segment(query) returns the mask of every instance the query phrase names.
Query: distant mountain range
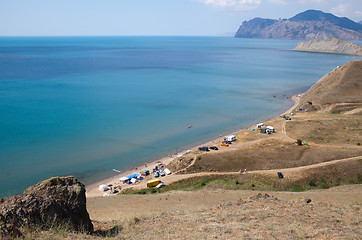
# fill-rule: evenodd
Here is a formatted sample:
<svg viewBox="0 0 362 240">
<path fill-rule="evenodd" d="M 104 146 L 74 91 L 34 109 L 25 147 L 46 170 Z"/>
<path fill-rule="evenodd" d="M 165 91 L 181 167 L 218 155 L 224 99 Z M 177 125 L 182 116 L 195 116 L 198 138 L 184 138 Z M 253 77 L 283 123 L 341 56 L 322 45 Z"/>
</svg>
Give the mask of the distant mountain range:
<svg viewBox="0 0 362 240">
<path fill-rule="evenodd" d="M 284 39 L 312 39 L 316 38 L 321 39 L 327 39 L 336 38 L 346 40 L 362 40 L 362 24 L 353 21 L 345 17 L 340 18 L 330 13 L 326 13 L 316 10 L 307 10 L 307 11 L 300 13 L 289 19 L 271 19 L 255 18 L 249 21 L 244 21 L 234 36 L 237 38 L 261 38 Z"/>
</svg>

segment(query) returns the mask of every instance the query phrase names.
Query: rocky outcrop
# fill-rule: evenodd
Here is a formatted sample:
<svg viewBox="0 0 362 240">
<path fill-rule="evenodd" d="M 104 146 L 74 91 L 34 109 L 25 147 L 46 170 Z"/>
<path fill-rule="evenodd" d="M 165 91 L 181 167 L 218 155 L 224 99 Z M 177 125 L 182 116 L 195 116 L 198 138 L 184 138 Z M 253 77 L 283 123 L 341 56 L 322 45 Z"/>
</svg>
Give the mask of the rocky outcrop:
<svg viewBox="0 0 362 240">
<path fill-rule="evenodd" d="M 334 38 L 332 39 L 325 40 L 319 39 L 313 39 L 309 41 L 303 41 L 298 43 L 294 50 L 301 51 L 316 52 L 345 54 L 362 56 L 362 47 L 359 45 L 349 42 L 344 41 Z"/>
<path fill-rule="evenodd" d="M 26 189 L 22 195 L 1 199 L 0 204 L 0 234 L 1 238 L 12 238 L 22 236 L 21 227 L 28 226 L 32 227 L 37 226 L 43 229 L 46 229 L 54 225 L 61 225 L 65 224 L 68 229 L 77 231 L 92 232 L 93 226 L 86 208 L 85 186 L 73 177 L 54 177 L 39 183 Z"/>
<path fill-rule="evenodd" d="M 273 19 L 269 19 L 255 18 L 249 21 L 244 21 L 234 36 L 237 38 L 261 38 L 284 39 L 312 39 L 316 38 L 323 39 L 327 39 L 336 38 L 346 40 L 362 40 L 362 25 L 347 18 L 341 18 L 337 17 L 332 14 L 314 10 L 308 10 L 289 19 L 281 19 L 277 20 Z"/>
</svg>

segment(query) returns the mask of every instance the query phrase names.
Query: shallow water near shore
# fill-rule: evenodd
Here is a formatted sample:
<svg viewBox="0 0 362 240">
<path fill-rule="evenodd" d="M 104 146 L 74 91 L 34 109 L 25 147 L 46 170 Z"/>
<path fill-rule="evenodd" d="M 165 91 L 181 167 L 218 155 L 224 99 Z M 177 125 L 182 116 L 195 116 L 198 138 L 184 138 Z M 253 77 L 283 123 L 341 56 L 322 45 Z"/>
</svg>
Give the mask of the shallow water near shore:
<svg viewBox="0 0 362 240">
<path fill-rule="evenodd" d="M 0 197 L 21 193 L 27 187 L 51 176 L 74 175 L 86 184 L 113 174 L 112 169 L 123 170 L 183 149 L 277 115 L 292 105 L 287 96 L 305 91 L 324 75 L 338 66 L 361 57 L 330 54 L 309 53 L 290 51 L 299 41 L 289 40 L 242 39 L 214 37 L 24 37 L 2 37 L 0 44 Z"/>
</svg>

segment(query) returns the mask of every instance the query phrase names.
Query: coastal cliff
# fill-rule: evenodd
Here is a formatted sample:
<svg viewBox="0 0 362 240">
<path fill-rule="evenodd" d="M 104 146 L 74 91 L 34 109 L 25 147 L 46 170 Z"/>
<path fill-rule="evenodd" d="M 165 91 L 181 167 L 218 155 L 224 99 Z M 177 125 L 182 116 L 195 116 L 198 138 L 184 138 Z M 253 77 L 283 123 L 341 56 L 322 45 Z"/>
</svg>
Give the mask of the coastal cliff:
<svg viewBox="0 0 362 240">
<path fill-rule="evenodd" d="M 313 39 L 309 41 L 302 41 L 298 43 L 294 50 L 301 51 L 313 52 L 332 53 L 345 54 L 362 56 L 362 47 L 359 45 L 349 42 L 344 41 L 334 38 L 332 39 L 325 40 L 321 39 Z"/>
<path fill-rule="evenodd" d="M 307 10 L 307 11 L 300 13 L 293 17 L 288 19 L 271 19 L 255 18 L 249 21 L 244 21 L 234 36 L 237 38 L 260 38 L 283 39 L 312 39 L 316 38 L 321 39 L 327 39 L 336 38 L 346 40 L 362 40 L 362 25 L 344 17 L 340 18 L 329 13 L 325 13 L 321 11 L 313 10 Z"/>
</svg>

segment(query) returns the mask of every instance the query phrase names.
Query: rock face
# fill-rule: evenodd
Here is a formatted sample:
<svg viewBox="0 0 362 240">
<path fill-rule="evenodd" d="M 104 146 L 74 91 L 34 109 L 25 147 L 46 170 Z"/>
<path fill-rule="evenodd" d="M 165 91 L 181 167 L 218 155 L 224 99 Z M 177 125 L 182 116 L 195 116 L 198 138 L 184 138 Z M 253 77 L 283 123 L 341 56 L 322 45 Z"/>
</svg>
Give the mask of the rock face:
<svg viewBox="0 0 362 240">
<path fill-rule="evenodd" d="M 22 235 L 20 227 L 25 226 L 38 226 L 44 229 L 48 228 L 54 224 L 65 224 L 70 229 L 77 231 L 93 232 L 93 226 L 86 208 L 85 186 L 73 177 L 54 177 L 39 183 L 26 189 L 22 195 L 1 199 L 0 206 L 0 233 L 2 238 L 18 237 Z"/>
<path fill-rule="evenodd" d="M 362 56 L 362 47 L 359 45 L 349 42 L 344 41 L 334 38 L 332 39 L 325 40 L 319 39 L 313 39 L 309 41 L 303 41 L 298 43 L 294 50 L 301 51 L 315 52 L 332 53 L 355 55 Z"/>
<path fill-rule="evenodd" d="M 244 21 L 234 36 L 237 38 L 261 38 L 284 39 L 312 39 L 316 38 L 323 39 L 327 39 L 336 38 L 346 40 L 362 40 L 362 25 L 347 18 L 341 18 L 337 17 L 332 14 L 314 10 L 308 10 L 288 19 L 279 19 L 281 20 L 256 18 L 249 21 Z"/>
</svg>

